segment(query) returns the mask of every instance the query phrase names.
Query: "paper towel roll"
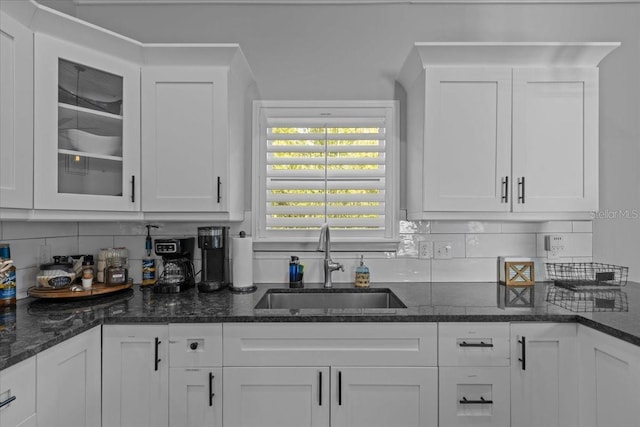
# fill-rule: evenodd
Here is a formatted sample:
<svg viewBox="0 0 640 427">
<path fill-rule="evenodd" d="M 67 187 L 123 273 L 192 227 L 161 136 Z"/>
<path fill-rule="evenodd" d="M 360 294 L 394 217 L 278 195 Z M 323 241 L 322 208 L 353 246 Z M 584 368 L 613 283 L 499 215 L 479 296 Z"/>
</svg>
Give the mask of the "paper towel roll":
<svg viewBox="0 0 640 427">
<path fill-rule="evenodd" d="M 233 264 L 232 271 L 233 276 L 232 280 L 234 288 L 248 288 L 253 287 L 253 259 L 252 238 L 248 237 L 240 238 L 232 238 L 232 260 Z"/>
</svg>

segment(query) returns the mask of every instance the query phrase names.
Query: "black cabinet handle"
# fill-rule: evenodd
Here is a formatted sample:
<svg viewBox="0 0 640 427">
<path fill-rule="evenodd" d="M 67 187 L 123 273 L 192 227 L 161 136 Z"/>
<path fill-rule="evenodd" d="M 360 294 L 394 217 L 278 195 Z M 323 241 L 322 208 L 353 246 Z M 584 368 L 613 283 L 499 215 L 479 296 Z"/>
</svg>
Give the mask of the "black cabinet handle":
<svg viewBox="0 0 640 427">
<path fill-rule="evenodd" d="M 341 371 L 338 371 L 338 405 L 342 406 L 342 375 Z"/>
<path fill-rule="evenodd" d="M 323 387 L 322 378 L 322 371 L 319 371 L 318 380 L 318 385 L 319 383 L 318 390 L 318 396 L 319 406 L 322 406 L 322 385 Z"/>
<path fill-rule="evenodd" d="M 482 397 L 481 396 L 479 400 L 469 400 L 465 397 L 463 397 L 462 400 L 459 401 L 460 404 L 493 404 L 493 401 L 491 400 L 486 400 Z"/>
<path fill-rule="evenodd" d="M 9 405 L 9 404 L 17 399 L 18 398 L 14 395 L 5 400 L 1 402 L 0 403 L 0 408 L 2 408 L 7 405 Z"/>
<path fill-rule="evenodd" d="M 221 201 L 221 179 L 218 175 L 217 180 L 217 203 L 220 203 Z"/>
<path fill-rule="evenodd" d="M 508 175 L 507 177 L 506 175 L 502 181 L 502 191 L 503 191 L 501 199 L 503 203 L 508 203 L 509 180 L 509 179 Z"/>
<path fill-rule="evenodd" d="M 525 177 L 522 177 L 518 179 L 518 203 L 520 203 L 524 204 L 525 202 Z"/>
<path fill-rule="evenodd" d="M 526 370 L 526 340 L 524 336 L 522 336 L 520 341 L 519 339 L 518 341 L 521 345 L 521 352 L 522 356 L 517 360 L 521 362 L 522 370 Z"/>
<path fill-rule="evenodd" d="M 159 345 L 161 342 L 158 337 L 155 337 L 155 358 L 154 356 L 155 362 L 154 360 L 155 367 L 155 371 L 158 371 L 158 367 L 161 360 L 158 356 L 159 354 Z"/>
<path fill-rule="evenodd" d="M 213 385 L 214 377 L 213 373 L 210 372 L 209 375 L 209 406 L 212 407 L 213 405 L 213 399 L 215 395 L 215 394 L 213 391 Z"/>
<path fill-rule="evenodd" d="M 135 175 L 132 175 L 131 180 L 131 202 L 134 203 L 135 203 Z"/>
<path fill-rule="evenodd" d="M 494 345 L 490 343 L 486 343 L 482 341 L 479 343 L 467 343 L 466 341 L 462 341 L 459 345 L 459 347 L 472 347 L 489 348 L 494 347 Z"/>
<path fill-rule="evenodd" d="M 196 350 L 198 347 L 198 343 L 196 342 L 192 342 L 190 345 L 190 349 L 192 350 Z"/>
</svg>

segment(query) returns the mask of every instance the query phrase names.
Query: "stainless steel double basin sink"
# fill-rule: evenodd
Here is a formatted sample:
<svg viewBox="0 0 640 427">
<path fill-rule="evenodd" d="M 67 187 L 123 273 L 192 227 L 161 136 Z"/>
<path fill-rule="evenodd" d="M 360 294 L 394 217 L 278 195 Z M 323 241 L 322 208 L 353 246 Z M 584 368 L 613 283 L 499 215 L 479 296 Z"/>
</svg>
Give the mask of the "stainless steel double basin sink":
<svg viewBox="0 0 640 427">
<path fill-rule="evenodd" d="M 292 310 L 301 309 L 377 309 L 406 308 L 406 305 L 388 288 L 361 289 L 347 288 L 346 289 L 334 288 L 328 289 L 322 288 L 320 289 L 269 289 L 256 305 L 254 309 L 288 309 Z"/>
</svg>

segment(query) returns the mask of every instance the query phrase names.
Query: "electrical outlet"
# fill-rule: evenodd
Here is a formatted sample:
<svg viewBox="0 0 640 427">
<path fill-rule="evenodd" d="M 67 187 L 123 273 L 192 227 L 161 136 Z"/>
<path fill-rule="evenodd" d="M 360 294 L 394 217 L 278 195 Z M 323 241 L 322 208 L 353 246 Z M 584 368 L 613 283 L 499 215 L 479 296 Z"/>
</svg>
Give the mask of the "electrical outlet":
<svg viewBox="0 0 640 427">
<path fill-rule="evenodd" d="M 452 242 L 442 241 L 438 242 L 434 242 L 434 259 L 450 259 L 454 256 L 452 254 L 453 250 L 452 246 Z"/>
<path fill-rule="evenodd" d="M 547 252 L 547 259 L 555 259 L 560 258 L 562 253 L 564 250 L 564 241 L 563 236 L 559 235 L 545 235 L 545 249 Z"/>
<path fill-rule="evenodd" d="M 433 256 L 433 242 L 429 241 L 420 241 L 419 244 L 419 259 L 431 259 Z"/>
</svg>

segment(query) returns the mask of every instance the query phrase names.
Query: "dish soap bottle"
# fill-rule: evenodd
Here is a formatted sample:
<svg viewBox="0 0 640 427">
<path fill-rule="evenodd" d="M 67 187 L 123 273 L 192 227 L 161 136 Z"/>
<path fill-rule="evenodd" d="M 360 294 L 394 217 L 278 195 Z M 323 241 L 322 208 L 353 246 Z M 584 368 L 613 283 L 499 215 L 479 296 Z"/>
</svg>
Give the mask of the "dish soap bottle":
<svg viewBox="0 0 640 427">
<path fill-rule="evenodd" d="M 364 263 L 364 258 L 362 254 L 360 260 L 360 265 L 356 268 L 355 277 L 355 286 L 361 288 L 368 288 L 370 285 L 370 274 L 369 269 Z"/>
</svg>

